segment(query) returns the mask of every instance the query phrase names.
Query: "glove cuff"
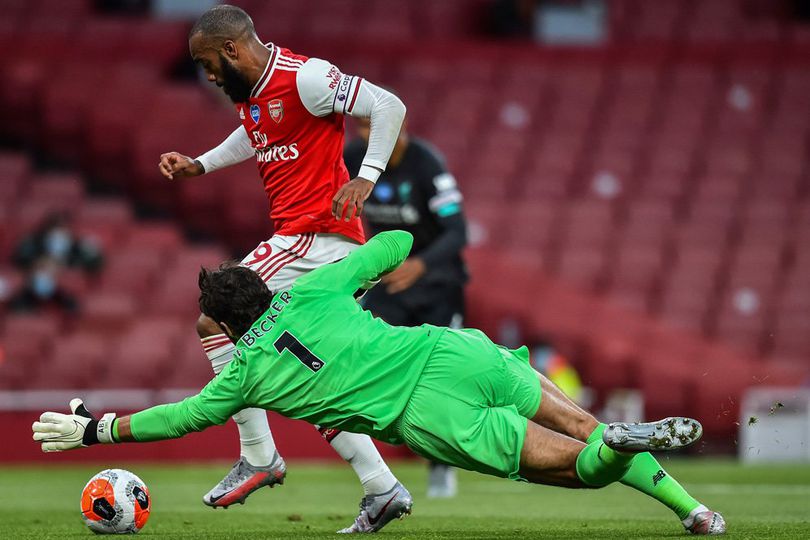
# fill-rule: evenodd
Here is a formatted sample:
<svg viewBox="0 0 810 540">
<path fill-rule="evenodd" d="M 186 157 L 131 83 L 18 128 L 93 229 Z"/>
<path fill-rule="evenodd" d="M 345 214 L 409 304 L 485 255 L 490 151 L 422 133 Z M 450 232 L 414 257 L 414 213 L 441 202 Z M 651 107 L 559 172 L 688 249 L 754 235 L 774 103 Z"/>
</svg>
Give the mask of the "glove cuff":
<svg viewBox="0 0 810 540">
<path fill-rule="evenodd" d="M 98 420 L 96 430 L 95 430 L 98 443 L 109 444 L 116 442 L 113 439 L 113 422 L 116 417 L 116 413 L 106 413 Z"/>
</svg>

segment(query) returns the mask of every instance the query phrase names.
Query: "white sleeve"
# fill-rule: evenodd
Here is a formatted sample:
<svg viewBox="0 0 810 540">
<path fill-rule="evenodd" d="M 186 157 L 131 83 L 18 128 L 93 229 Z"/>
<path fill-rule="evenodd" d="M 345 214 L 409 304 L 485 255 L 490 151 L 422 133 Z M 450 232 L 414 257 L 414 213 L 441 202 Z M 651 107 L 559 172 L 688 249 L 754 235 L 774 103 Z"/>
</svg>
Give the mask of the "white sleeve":
<svg viewBox="0 0 810 540">
<path fill-rule="evenodd" d="M 221 144 L 196 158 L 202 165 L 206 174 L 241 162 L 255 155 L 255 151 L 251 144 L 247 132 L 241 124 L 237 129 L 228 136 Z"/>
<path fill-rule="evenodd" d="M 344 114 L 370 119 L 371 127 L 367 151 L 363 160 L 358 176 L 375 182 L 385 168 L 398 138 L 406 110 L 405 105 L 393 94 L 359 77 L 343 74 L 333 65 L 321 59 L 311 58 L 298 70 L 296 82 L 302 102 L 309 112 L 316 116 L 325 116 L 332 113 Z"/>
</svg>

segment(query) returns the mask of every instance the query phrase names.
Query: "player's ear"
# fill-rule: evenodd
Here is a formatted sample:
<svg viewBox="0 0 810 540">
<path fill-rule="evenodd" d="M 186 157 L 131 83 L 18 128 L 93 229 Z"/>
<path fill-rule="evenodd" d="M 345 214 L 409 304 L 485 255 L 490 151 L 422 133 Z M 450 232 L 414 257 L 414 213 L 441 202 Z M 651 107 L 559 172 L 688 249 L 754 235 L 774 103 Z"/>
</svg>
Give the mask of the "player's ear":
<svg viewBox="0 0 810 540">
<path fill-rule="evenodd" d="M 225 55 L 229 58 L 233 60 L 238 60 L 238 49 L 235 42 L 232 40 L 226 40 L 223 45 L 223 51 Z"/>
<path fill-rule="evenodd" d="M 225 332 L 227 336 L 234 340 L 236 340 L 240 337 L 234 334 L 228 325 L 224 322 L 221 322 L 217 324 L 221 325 L 220 326 Z"/>
</svg>

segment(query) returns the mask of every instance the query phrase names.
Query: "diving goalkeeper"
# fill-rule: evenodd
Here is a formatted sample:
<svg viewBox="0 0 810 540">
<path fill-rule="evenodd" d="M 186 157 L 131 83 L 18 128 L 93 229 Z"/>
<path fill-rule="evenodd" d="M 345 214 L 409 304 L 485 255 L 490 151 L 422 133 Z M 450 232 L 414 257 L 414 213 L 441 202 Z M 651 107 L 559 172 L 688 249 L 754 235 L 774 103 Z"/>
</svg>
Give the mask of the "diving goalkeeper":
<svg viewBox="0 0 810 540">
<path fill-rule="evenodd" d="M 697 421 L 678 417 L 645 424 L 601 424 L 530 367 L 526 347 L 512 350 L 496 345 L 478 330 L 456 330 L 428 325 L 412 328 L 391 326 L 360 308 L 353 295 L 358 288 L 394 269 L 407 257 L 413 240 L 409 233 L 394 231 L 379 234 L 339 262 L 323 266 L 298 279 L 291 290 L 274 295 L 253 270 L 239 266 L 199 272 L 200 307 L 237 345 L 234 360 L 195 396 L 119 418 L 111 412 L 96 421 L 78 398 L 71 401 L 71 415 L 46 411 L 31 427 L 44 452 L 68 450 L 98 443 L 143 442 L 175 438 L 221 423 L 245 407 L 259 407 L 315 424 L 368 435 L 391 444 L 404 444 L 420 455 L 439 462 L 500 477 L 571 488 L 598 488 L 634 475 L 648 477 L 657 489 L 648 493 L 678 512 L 687 529 L 698 534 L 718 534 L 726 530 L 722 517 L 691 498 L 675 480 L 668 476 L 647 451 L 680 449 L 698 440 L 703 430 Z"/>
</svg>

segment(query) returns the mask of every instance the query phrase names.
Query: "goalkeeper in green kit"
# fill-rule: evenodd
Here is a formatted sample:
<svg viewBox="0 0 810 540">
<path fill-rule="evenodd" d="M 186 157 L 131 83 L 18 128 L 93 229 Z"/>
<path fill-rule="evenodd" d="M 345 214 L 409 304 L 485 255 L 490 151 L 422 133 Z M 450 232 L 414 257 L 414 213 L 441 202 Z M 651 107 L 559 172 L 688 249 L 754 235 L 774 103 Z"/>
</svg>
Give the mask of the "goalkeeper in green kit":
<svg viewBox="0 0 810 540">
<path fill-rule="evenodd" d="M 46 452 L 66 450 L 99 443 L 142 442 L 175 438 L 219 424 L 246 407 L 259 407 L 315 424 L 367 435 L 388 443 L 405 445 L 426 458 L 482 473 L 511 479 L 572 488 L 599 488 L 618 480 L 654 497 L 676 512 L 688 531 L 699 534 L 719 534 L 725 531 L 724 519 L 695 500 L 646 452 L 671 450 L 688 446 L 699 439 L 703 430 L 696 420 L 677 417 L 643 424 L 602 424 L 567 398 L 559 389 L 531 368 L 526 347 L 512 350 L 496 345 L 478 330 L 456 330 L 428 325 L 412 328 L 391 326 L 360 308 L 353 295 L 361 286 L 396 268 L 407 256 L 413 239 L 409 233 L 394 231 L 379 234 L 339 262 L 321 267 L 298 279 L 291 290 L 274 295 L 251 269 L 237 266 L 199 273 L 201 312 L 220 324 L 237 346 L 236 358 L 197 395 L 118 418 L 111 412 L 96 420 L 77 398 L 71 401 L 71 414 L 46 412 L 33 425 L 34 437 Z"/>
</svg>

